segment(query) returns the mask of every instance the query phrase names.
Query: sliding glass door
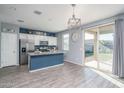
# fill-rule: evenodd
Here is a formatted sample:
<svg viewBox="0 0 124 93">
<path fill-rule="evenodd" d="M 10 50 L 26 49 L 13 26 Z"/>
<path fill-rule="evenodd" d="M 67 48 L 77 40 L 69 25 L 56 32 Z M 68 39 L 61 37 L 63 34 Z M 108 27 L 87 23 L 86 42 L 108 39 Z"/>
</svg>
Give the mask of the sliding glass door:
<svg viewBox="0 0 124 93">
<path fill-rule="evenodd" d="M 85 61 L 88 62 L 94 60 L 94 34 L 92 33 L 87 31 L 86 33 L 85 31 Z"/>
<path fill-rule="evenodd" d="M 111 72 L 112 71 L 112 67 L 113 53 L 113 42 L 114 44 L 113 35 L 113 26 L 115 25 L 107 25 L 109 26 L 100 27 L 99 30 L 99 53 L 98 57 L 99 65 L 99 69 L 104 71 Z"/>
<path fill-rule="evenodd" d="M 96 68 L 103 71 L 107 72 L 111 72 L 112 71 L 112 67 L 113 53 L 113 47 L 114 39 L 113 41 L 114 25 L 112 24 L 110 25 L 108 25 L 99 27 L 85 31 L 85 38 L 84 43 L 85 41 L 84 45 L 85 49 L 84 47 L 85 51 L 85 65 L 91 67 Z"/>
<path fill-rule="evenodd" d="M 96 43 L 97 45 L 96 40 L 96 29 L 90 29 L 86 31 L 85 32 L 85 42 L 84 40 L 85 44 L 84 42 L 85 52 L 85 65 L 90 67 L 97 68 L 97 64 L 96 57 L 97 53 L 96 55 L 96 45 L 97 47 Z"/>
</svg>

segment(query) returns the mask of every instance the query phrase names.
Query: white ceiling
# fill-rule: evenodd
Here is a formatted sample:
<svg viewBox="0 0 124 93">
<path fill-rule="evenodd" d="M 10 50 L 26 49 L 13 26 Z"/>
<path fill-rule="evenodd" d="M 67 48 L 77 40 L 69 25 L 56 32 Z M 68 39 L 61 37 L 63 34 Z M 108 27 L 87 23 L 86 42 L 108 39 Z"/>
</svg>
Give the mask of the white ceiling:
<svg viewBox="0 0 124 93">
<path fill-rule="evenodd" d="M 17 5 L 11 4 L 7 5 L 7 4 L 2 5 L 1 3 L 0 8 L 0 19 L 1 21 L 11 23 L 20 25 L 21 27 L 25 27 L 34 29 L 46 31 L 53 32 L 57 32 L 61 31 L 65 29 L 67 29 L 67 22 L 68 18 L 70 18 L 72 14 L 72 7 L 68 4 L 33 4 L 34 5 L 29 4 Z M 82 21 L 82 24 L 84 24 L 95 21 L 106 18 L 113 16 L 117 14 L 122 13 L 124 12 L 124 5 L 122 4 L 117 5 L 111 4 L 102 5 L 104 4 L 88 5 L 81 4 L 77 5 L 75 10 L 76 14 L 76 17 L 80 17 Z M 36 10 L 43 12 L 42 13 L 41 15 L 37 15 L 33 13 L 35 9 Z M 24 23 L 20 23 L 16 20 L 20 20 L 18 19 L 24 20 Z M 16 10 L 12 9 L 15 8 L 16 8 Z"/>
</svg>

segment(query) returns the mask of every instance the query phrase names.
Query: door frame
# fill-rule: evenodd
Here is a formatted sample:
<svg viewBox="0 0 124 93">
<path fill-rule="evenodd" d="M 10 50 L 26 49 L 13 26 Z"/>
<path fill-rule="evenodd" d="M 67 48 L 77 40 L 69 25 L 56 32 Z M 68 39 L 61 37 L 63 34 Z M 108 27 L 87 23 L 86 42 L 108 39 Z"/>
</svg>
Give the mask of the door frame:
<svg viewBox="0 0 124 93">
<path fill-rule="evenodd" d="M 96 40 L 96 44 L 94 44 L 94 50 L 93 48 L 94 52 L 94 60 L 97 60 L 97 68 L 99 68 L 99 62 L 97 57 L 98 53 L 98 46 L 99 48 L 98 43 L 98 39 L 97 41 L 98 37 L 98 33 L 99 35 L 98 30 L 96 27 L 96 32 L 93 32 L 94 36 L 94 43 Z M 84 40 L 82 41 L 84 41 L 83 45 L 84 49 L 84 53 L 83 51 L 84 57 L 83 55 L 84 59 L 84 64 L 86 67 L 85 62 L 86 64 L 85 55 L 85 32 L 89 30 L 90 29 L 82 31 L 84 32 L 84 36 L 83 34 Z M 96 52 L 94 51 L 97 50 Z M 91 27 L 91 29 L 92 29 L 92 28 Z M 91 31 L 91 33 L 92 33 L 92 32 Z M 95 38 L 95 36 L 96 36 L 96 37 Z"/>
<path fill-rule="evenodd" d="M 100 24 L 102 25 L 98 25 L 91 27 L 87 27 L 89 28 L 83 29 L 82 33 L 83 31 L 83 51 L 84 49 L 83 54 L 83 65 L 86 66 L 85 62 L 86 64 L 85 57 L 85 32 L 88 30 L 97 28 L 98 33 L 99 31 L 99 27 L 110 25 L 115 25 L 115 24 L 115 22 L 109 22 L 111 23 Z M 99 69 L 99 61 L 97 61 L 97 68 L 95 69 Z M 115 26 L 114 27 L 113 31 L 114 30 L 113 32 L 115 32 Z"/>
</svg>

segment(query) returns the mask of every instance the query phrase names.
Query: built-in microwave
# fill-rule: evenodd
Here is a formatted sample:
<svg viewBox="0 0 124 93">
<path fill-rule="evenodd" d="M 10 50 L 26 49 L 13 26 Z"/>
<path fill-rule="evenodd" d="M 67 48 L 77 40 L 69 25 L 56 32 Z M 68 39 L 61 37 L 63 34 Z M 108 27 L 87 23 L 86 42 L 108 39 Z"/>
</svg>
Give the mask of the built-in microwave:
<svg viewBox="0 0 124 93">
<path fill-rule="evenodd" d="M 48 41 L 40 41 L 40 45 L 48 45 Z"/>
</svg>

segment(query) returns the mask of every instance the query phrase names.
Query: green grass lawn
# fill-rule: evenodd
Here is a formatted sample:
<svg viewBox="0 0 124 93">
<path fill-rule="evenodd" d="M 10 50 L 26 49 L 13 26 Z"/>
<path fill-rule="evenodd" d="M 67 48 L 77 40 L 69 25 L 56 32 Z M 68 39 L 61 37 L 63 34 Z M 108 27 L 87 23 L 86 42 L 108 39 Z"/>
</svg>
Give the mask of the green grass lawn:
<svg viewBox="0 0 124 93">
<path fill-rule="evenodd" d="M 110 53 L 106 54 L 108 53 L 99 53 L 98 58 L 99 61 L 107 61 L 112 60 L 112 56 L 114 56 Z"/>
<path fill-rule="evenodd" d="M 112 53 L 107 53 L 109 54 L 105 53 L 99 53 L 98 58 L 99 61 L 102 62 L 110 62 L 113 58 L 112 57 Z M 89 61 L 94 59 L 93 53 L 86 53 L 85 58 L 86 56 L 86 61 Z"/>
</svg>

